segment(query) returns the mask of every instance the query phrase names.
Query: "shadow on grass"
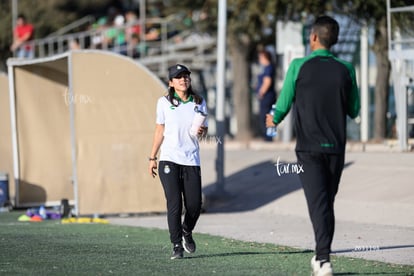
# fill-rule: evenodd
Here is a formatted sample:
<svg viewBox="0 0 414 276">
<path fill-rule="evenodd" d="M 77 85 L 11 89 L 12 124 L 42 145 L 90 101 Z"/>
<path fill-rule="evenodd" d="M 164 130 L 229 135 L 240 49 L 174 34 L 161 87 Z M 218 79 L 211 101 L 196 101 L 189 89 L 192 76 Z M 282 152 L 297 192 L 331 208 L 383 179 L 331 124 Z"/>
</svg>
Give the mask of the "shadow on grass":
<svg viewBox="0 0 414 276">
<path fill-rule="evenodd" d="M 336 273 L 333 275 L 408 275 L 404 272 L 365 272 L 361 273 L 355 272 L 347 272 L 343 273 Z"/>
<path fill-rule="evenodd" d="M 307 254 L 313 252 L 312 250 L 303 250 L 301 251 L 286 251 L 280 252 L 276 251 L 266 252 L 231 252 L 227 253 L 207 254 L 203 254 L 195 256 L 190 256 L 184 258 L 188 259 L 199 259 L 204 258 L 225 257 L 235 256 L 254 255 L 274 255 L 295 254 Z"/>
</svg>

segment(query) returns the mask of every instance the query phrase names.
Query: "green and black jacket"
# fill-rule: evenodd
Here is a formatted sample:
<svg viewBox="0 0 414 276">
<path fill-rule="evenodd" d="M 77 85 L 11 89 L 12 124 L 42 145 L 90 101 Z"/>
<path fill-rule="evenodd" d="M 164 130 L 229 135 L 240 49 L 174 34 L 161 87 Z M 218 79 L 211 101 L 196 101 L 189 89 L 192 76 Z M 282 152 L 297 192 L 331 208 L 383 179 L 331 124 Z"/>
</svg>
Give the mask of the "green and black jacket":
<svg viewBox="0 0 414 276">
<path fill-rule="evenodd" d="M 337 58 L 329 51 L 324 49 L 318 49 L 308 56 L 303 58 L 294 59 L 289 67 L 281 92 L 276 104 L 274 115 L 274 123 L 279 124 L 289 111 L 294 101 L 295 105 L 294 111 L 295 123 L 295 128 L 297 139 L 296 151 L 336 153 L 341 153 L 345 152 L 346 136 L 346 114 L 353 118 L 358 115 L 360 107 L 358 88 L 356 83 L 355 72 L 353 65 Z"/>
</svg>

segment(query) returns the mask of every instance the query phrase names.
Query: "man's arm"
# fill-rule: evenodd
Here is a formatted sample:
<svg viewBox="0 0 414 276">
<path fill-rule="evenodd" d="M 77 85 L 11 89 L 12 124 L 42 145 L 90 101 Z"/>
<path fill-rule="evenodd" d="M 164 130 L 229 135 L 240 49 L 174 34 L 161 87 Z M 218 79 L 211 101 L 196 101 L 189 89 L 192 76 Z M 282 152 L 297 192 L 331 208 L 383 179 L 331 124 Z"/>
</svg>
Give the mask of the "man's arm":
<svg viewBox="0 0 414 276">
<path fill-rule="evenodd" d="M 259 91 L 258 93 L 260 98 L 264 98 L 263 97 L 270 87 L 272 82 L 272 81 L 271 77 L 267 76 L 266 75 L 263 79 L 263 82 L 260 88 L 259 87 Z"/>
<path fill-rule="evenodd" d="M 298 72 L 299 68 L 298 64 L 298 60 L 293 60 L 288 69 L 283 86 L 282 90 L 276 104 L 275 111 L 274 109 L 273 123 L 278 124 L 282 121 L 289 111 L 294 100 L 295 94 L 295 85 Z"/>
<path fill-rule="evenodd" d="M 157 165 L 157 155 L 164 138 L 164 131 L 165 127 L 164 124 L 156 124 L 155 132 L 154 134 L 153 143 L 150 156 L 148 157 L 150 158 L 149 163 L 149 167 L 148 169 L 151 176 L 154 177 L 158 174 L 156 173 Z"/>
<path fill-rule="evenodd" d="M 350 73 L 352 82 L 352 87 L 349 96 L 348 100 L 347 113 L 351 118 L 355 118 L 358 116 L 360 109 L 360 100 L 359 93 L 356 81 L 355 72 L 355 71 L 352 65 L 349 69 Z"/>
</svg>

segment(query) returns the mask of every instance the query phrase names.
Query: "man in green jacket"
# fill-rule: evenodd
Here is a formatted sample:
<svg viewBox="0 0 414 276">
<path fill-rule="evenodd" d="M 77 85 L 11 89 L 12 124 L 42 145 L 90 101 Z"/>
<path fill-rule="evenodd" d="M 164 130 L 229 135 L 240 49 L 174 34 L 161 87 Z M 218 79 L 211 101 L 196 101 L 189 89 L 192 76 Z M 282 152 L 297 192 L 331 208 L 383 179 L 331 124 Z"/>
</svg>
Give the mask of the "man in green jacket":
<svg viewBox="0 0 414 276">
<path fill-rule="evenodd" d="M 346 115 L 354 118 L 358 115 L 360 107 L 359 96 L 353 65 L 334 56 L 329 49 L 338 41 L 339 26 L 336 20 L 328 16 L 321 16 L 315 20 L 309 39 L 312 52 L 308 57 L 294 59 L 290 65 L 279 97 L 277 101 L 273 116 L 267 114 L 266 123 L 267 127 L 275 126 L 280 123 L 289 111 L 293 103 L 295 103 L 293 111 L 297 141 L 295 147 L 298 163 L 303 167 L 303 172 L 299 175 L 302 183 L 315 236 L 316 246 L 315 255 L 312 259 L 311 264 L 313 271 L 313 275 L 332 275 L 332 266 L 330 262 L 331 243 L 333 239 L 335 223 L 334 210 L 334 202 L 344 165 L 346 138 Z"/>
</svg>

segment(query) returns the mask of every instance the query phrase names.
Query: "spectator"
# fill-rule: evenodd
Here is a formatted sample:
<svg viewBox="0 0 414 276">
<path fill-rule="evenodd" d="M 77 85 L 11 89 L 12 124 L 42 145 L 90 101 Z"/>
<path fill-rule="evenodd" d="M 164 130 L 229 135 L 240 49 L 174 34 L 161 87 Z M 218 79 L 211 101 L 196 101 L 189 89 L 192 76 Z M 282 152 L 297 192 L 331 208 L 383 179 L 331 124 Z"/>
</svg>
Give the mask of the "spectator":
<svg viewBox="0 0 414 276">
<path fill-rule="evenodd" d="M 125 33 L 126 37 L 128 56 L 135 58 L 137 58 L 141 56 L 141 51 L 140 49 L 143 43 L 140 43 L 141 27 L 138 21 L 138 20 L 137 16 L 135 12 L 131 10 L 130 10 L 125 13 L 126 26 Z"/>
<path fill-rule="evenodd" d="M 138 37 L 141 33 L 141 26 L 139 25 L 137 16 L 135 12 L 130 10 L 126 12 L 125 17 L 127 27 L 126 30 L 126 37 L 128 42 L 132 37 L 134 35 L 138 35 Z"/>
<path fill-rule="evenodd" d="M 107 18 L 105 15 L 104 17 L 100 17 L 95 24 L 92 25 L 92 29 L 94 32 L 92 36 L 91 41 L 92 43 L 91 48 L 96 49 L 102 49 L 103 47 L 103 38 L 104 40 L 103 34 L 102 34 L 107 27 Z"/>
<path fill-rule="evenodd" d="M 275 68 L 272 61 L 272 57 L 269 51 L 264 50 L 260 50 L 258 56 L 259 62 L 262 68 L 261 72 L 258 76 L 258 81 L 256 91 L 260 104 L 259 117 L 261 134 L 265 141 L 272 141 L 272 137 L 266 136 L 266 126 L 265 124 L 266 116 L 270 111 L 272 106 L 276 100 L 276 94 L 274 86 L 275 74 Z"/>
<path fill-rule="evenodd" d="M 79 41 L 76 37 L 75 39 L 71 39 L 69 43 L 69 49 L 72 50 L 77 50 L 81 49 L 79 42 Z"/>
<path fill-rule="evenodd" d="M 125 24 L 125 19 L 122 15 L 118 14 L 111 22 L 111 26 L 107 27 L 109 28 L 104 31 L 104 44 L 108 46 L 108 48 L 113 48 L 113 50 L 119 53 L 127 55 L 126 54 L 126 41 L 125 32 L 123 28 L 121 27 Z"/>
<path fill-rule="evenodd" d="M 145 35 L 145 39 L 148 41 L 156 41 L 160 40 L 161 36 L 161 26 L 157 26 L 156 24 L 152 24 L 150 23 L 146 25 L 146 30 L 147 30 Z"/>
<path fill-rule="evenodd" d="M 145 42 L 140 42 L 140 39 L 138 35 L 137 34 L 133 34 L 128 43 L 128 56 L 135 58 L 138 58 L 143 56 L 147 54 L 148 48 Z"/>
<path fill-rule="evenodd" d="M 27 23 L 25 15 L 21 14 L 17 18 L 16 25 L 13 36 L 13 42 L 10 48 L 13 53 L 19 58 L 34 58 L 34 46 L 27 42 L 33 39 L 34 32 L 34 28 L 32 24 Z"/>
</svg>

